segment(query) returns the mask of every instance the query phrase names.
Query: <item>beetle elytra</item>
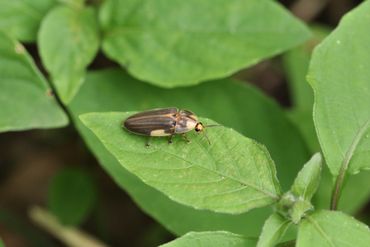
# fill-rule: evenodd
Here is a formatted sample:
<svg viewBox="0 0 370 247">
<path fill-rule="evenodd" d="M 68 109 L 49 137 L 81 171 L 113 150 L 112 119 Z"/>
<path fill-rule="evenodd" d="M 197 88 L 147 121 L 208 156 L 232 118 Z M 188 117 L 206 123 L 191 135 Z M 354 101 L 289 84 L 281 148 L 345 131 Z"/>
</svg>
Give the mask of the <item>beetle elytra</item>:
<svg viewBox="0 0 370 247">
<path fill-rule="evenodd" d="M 199 121 L 197 117 L 193 112 L 186 110 L 181 110 L 172 106 L 171 108 L 165 108 L 153 109 L 142 112 L 140 112 L 129 117 L 123 122 L 123 127 L 129 131 L 135 134 L 152 137 L 150 136 L 159 137 L 168 136 L 169 138 L 168 142 L 172 143 L 173 136 L 177 134 L 181 134 L 184 139 L 188 142 L 190 142 L 184 133 L 186 133 L 194 129 L 197 132 L 203 132 L 205 127 L 210 127 L 211 125 L 207 126 L 205 126 Z M 208 141 L 209 143 L 209 138 L 205 135 Z M 219 126 L 217 125 L 213 125 L 211 126 Z M 147 141 L 147 146 L 149 145 Z"/>
</svg>

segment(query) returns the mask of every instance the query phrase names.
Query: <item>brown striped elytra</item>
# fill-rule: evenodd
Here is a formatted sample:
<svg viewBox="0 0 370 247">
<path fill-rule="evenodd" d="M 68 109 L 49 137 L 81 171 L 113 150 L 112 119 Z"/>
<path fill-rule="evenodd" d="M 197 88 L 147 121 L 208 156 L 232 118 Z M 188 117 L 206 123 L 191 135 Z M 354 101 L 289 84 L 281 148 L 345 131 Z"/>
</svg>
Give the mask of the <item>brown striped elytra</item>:
<svg viewBox="0 0 370 247">
<path fill-rule="evenodd" d="M 123 127 L 134 134 L 152 137 L 158 137 L 169 136 L 169 143 L 172 143 L 172 137 L 178 134 L 182 135 L 184 139 L 188 142 L 189 141 L 185 134 L 186 133 L 194 129 L 197 132 L 201 132 L 204 130 L 205 126 L 199 121 L 197 116 L 192 112 L 187 110 L 183 110 L 173 107 L 168 108 L 163 108 L 153 109 L 137 113 L 127 118 L 123 123 Z"/>
</svg>

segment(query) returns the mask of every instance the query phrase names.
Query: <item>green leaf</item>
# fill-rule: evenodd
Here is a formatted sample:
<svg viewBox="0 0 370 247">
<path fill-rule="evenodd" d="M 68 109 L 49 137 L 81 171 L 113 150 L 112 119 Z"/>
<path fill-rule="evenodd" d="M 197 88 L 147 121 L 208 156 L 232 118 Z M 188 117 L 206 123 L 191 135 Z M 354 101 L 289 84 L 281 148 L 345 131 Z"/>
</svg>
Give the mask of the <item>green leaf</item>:
<svg viewBox="0 0 370 247">
<path fill-rule="evenodd" d="M 346 213 L 354 215 L 357 213 L 368 203 L 370 194 L 370 188 L 369 184 L 370 178 L 370 171 L 363 171 L 363 172 L 353 175 L 347 177 L 341 194 L 340 201 L 337 209 Z M 333 187 L 334 183 L 333 178 L 327 167 L 323 169 L 320 187 L 319 188 L 313 199 L 313 203 L 315 206 L 315 208 L 324 209 L 328 208 L 328 205 L 330 205 L 330 198 L 333 191 Z"/>
<path fill-rule="evenodd" d="M 48 205 L 50 210 L 59 220 L 62 224 L 69 225 L 77 225 L 83 222 L 89 214 L 95 205 L 97 194 L 96 187 L 91 177 L 85 172 L 78 169 L 66 168 L 55 175 L 52 179 L 48 194 Z"/>
<path fill-rule="evenodd" d="M 283 62 L 284 68 L 288 77 L 289 87 L 292 97 L 293 105 L 293 109 L 296 110 L 308 111 L 312 112 L 314 98 L 312 89 L 307 82 L 306 76 L 307 74 L 312 51 L 330 32 L 328 28 L 321 26 L 312 26 L 311 29 L 313 37 L 307 41 L 303 44 L 288 51 L 283 55 Z"/>
<path fill-rule="evenodd" d="M 302 45 L 288 51 L 283 57 L 283 63 L 288 79 L 288 84 L 292 98 L 293 106 L 287 114 L 299 129 L 312 153 L 320 151 L 320 148 L 315 130 L 312 115 L 312 111 L 314 98 L 312 89 L 307 82 L 306 77 L 313 48 L 318 44 L 329 34 L 329 30 L 322 26 L 314 26 L 311 28 L 313 35 L 313 37 Z"/>
<path fill-rule="evenodd" d="M 369 109 L 370 101 L 370 71 L 367 66 L 370 62 L 370 53 L 363 50 L 370 42 L 370 34 L 368 30 L 370 23 L 370 2 L 366 1 L 353 10 L 344 17 L 337 28 L 315 49 L 309 71 L 308 79 L 315 92 L 314 121 L 320 143 L 327 163 L 333 175 L 349 173 L 356 174 L 360 169 L 370 169 L 370 113 Z"/>
<path fill-rule="evenodd" d="M 314 246 L 327 247 L 368 247 L 370 242 L 370 230 L 366 225 L 343 213 L 335 211 L 328 211 L 322 210 L 316 212 L 303 221 L 302 222 L 299 227 L 297 243 L 296 247 L 309 247 Z"/>
<path fill-rule="evenodd" d="M 1 239 L 0 240 L 0 247 L 5 247 L 5 245 Z"/>
<path fill-rule="evenodd" d="M 281 239 L 284 235 L 291 223 L 288 219 L 286 219 L 277 213 L 274 213 L 267 219 L 263 227 L 263 229 L 258 241 L 257 247 L 274 247 Z"/>
<path fill-rule="evenodd" d="M 281 214 L 290 219 L 293 223 L 298 224 L 302 217 L 306 215 L 308 211 L 312 210 L 313 208 L 312 204 L 310 203 L 311 199 L 315 193 L 320 183 L 322 160 L 321 155 L 317 153 L 306 163 L 302 169 L 298 174 L 290 190 L 282 196 L 279 202 L 276 206 L 277 211 Z"/>
<path fill-rule="evenodd" d="M 130 0 L 123 1 L 115 0 L 107 0 L 102 7 L 100 14 L 100 21 L 104 31 L 103 50 L 109 57 L 118 62 L 130 72 L 135 77 L 159 86 L 168 88 L 194 85 L 206 80 L 225 77 L 230 75 L 241 69 L 255 64 L 260 61 L 289 49 L 306 40 L 309 36 L 309 32 L 304 25 L 274 1 L 260 0 L 215 0 L 209 1 L 187 0 L 171 0 L 144 1 Z"/>
<path fill-rule="evenodd" d="M 41 20 L 52 7 L 56 5 L 57 1 L 55 0 L 0 0 L 0 30 L 5 32 L 19 40 L 28 42 L 35 41 Z"/>
<path fill-rule="evenodd" d="M 310 201 L 317 189 L 320 183 L 321 170 L 322 164 L 322 159 L 320 153 L 316 153 L 304 166 L 297 176 L 291 188 L 291 192 L 297 197 L 302 197 L 303 200 Z"/>
<path fill-rule="evenodd" d="M 262 207 L 273 203 L 278 199 L 280 190 L 276 176 L 275 166 L 265 147 L 231 129 L 220 126 L 206 132 L 212 144 L 208 143 L 204 136 L 189 134 L 192 141 L 191 145 L 179 138 L 175 139 L 173 145 L 168 145 L 167 140 L 163 138 L 153 138 L 150 148 L 145 147 L 145 138 L 130 133 L 122 128 L 122 121 L 134 113 L 132 112 L 125 113 L 115 112 L 109 113 L 91 113 L 85 114 L 80 117 L 83 123 L 94 132 L 105 146 L 125 168 L 139 177 L 146 183 L 164 193 L 177 202 L 199 209 L 206 209 L 219 212 L 236 214 L 246 212 L 253 208 Z M 206 119 L 200 119 L 206 125 L 215 123 Z"/>
<path fill-rule="evenodd" d="M 40 72 L 38 71 L 31 58 L 27 53 L 24 47 L 19 43 L 0 32 L 0 111 L 0 132 L 19 130 L 25 130 L 35 128 L 47 128 L 60 127 L 64 126 L 68 123 L 68 119 L 52 95 L 46 81 Z"/>
<path fill-rule="evenodd" d="M 70 8 L 66 6 L 59 6 L 51 11 L 45 18 L 42 23 L 39 34 L 38 41 L 41 56 L 43 63 L 51 75 L 53 82 L 62 101 L 67 104 L 75 95 L 85 79 L 86 68 L 96 55 L 99 45 L 98 28 L 94 10 L 93 8 Z"/>
<path fill-rule="evenodd" d="M 222 231 L 215 231 L 213 232 L 190 232 L 185 235 L 170 242 L 166 244 L 161 245 L 161 247 L 190 247 L 188 246 L 197 247 L 206 247 L 210 246 L 215 247 L 222 247 L 226 246 L 233 247 L 247 247 L 251 246 L 251 247 L 256 245 L 256 241 L 253 239 L 244 237 L 230 232 Z"/>
<path fill-rule="evenodd" d="M 175 106 L 186 109 L 191 109 L 198 114 L 214 119 L 223 124 L 234 128 L 242 133 L 260 141 L 266 145 L 276 163 L 281 176 L 280 181 L 287 190 L 291 185 L 303 162 L 308 159 L 306 149 L 296 130 L 290 123 L 276 103 L 248 85 L 242 85 L 230 80 L 206 83 L 195 87 L 164 90 L 149 85 L 133 79 L 120 71 L 114 70 L 108 70 L 88 74 L 87 83 L 83 85 L 77 96 L 68 107 L 79 131 L 104 168 L 122 188 L 126 190 L 139 206 L 168 229 L 178 235 L 184 234 L 190 231 L 226 230 L 251 236 L 258 236 L 265 220 L 271 213 L 271 208 L 264 208 L 256 209 L 251 212 L 238 215 L 219 214 L 203 210 L 198 210 L 176 203 L 156 190 L 143 183 L 121 166 L 111 154 L 107 151 L 94 134 L 81 124 L 78 115 L 89 112 L 118 111 L 126 111 L 136 109 L 142 110 L 154 107 Z"/>
</svg>

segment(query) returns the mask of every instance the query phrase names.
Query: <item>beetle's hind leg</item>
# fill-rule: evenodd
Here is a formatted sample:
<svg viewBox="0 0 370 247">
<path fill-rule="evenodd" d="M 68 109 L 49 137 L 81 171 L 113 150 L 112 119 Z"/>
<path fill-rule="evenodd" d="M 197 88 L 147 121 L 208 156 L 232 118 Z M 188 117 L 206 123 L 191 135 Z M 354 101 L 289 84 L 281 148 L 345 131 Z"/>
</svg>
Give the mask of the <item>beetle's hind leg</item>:
<svg viewBox="0 0 370 247">
<path fill-rule="evenodd" d="M 181 134 L 184 140 L 188 143 L 190 143 L 190 141 L 184 132 L 183 134 Z"/>
</svg>

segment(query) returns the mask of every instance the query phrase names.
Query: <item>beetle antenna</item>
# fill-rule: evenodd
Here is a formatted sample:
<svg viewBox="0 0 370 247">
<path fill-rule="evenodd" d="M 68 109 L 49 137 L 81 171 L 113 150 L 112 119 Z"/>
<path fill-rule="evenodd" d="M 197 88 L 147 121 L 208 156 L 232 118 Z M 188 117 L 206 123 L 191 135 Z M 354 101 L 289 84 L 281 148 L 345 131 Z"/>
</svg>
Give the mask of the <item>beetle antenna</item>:
<svg viewBox="0 0 370 247">
<path fill-rule="evenodd" d="M 204 130 L 203 133 L 207 140 L 209 144 L 210 145 L 211 145 L 210 138 L 209 140 L 208 136 Z"/>
<path fill-rule="evenodd" d="M 223 125 L 216 124 L 212 124 L 210 125 L 205 125 L 204 127 L 208 128 L 209 127 L 219 127 Z"/>
</svg>

